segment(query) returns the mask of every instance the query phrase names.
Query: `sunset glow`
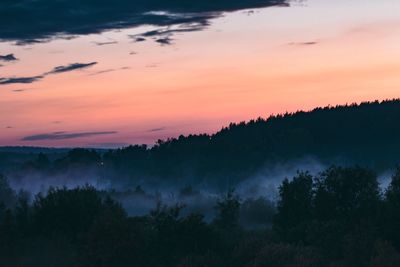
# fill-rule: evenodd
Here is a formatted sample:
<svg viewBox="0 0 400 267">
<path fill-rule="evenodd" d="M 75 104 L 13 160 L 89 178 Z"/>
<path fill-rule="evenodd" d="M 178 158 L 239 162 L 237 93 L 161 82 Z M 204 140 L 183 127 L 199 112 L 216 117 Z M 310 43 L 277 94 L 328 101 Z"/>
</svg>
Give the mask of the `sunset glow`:
<svg viewBox="0 0 400 267">
<path fill-rule="evenodd" d="M 156 28 L 149 26 L 109 31 L 99 34 L 84 35 L 71 39 L 57 39 L 50 42 L 20 46 L 7 42 L 0 43 L 0 55 L 13 54 L 19 59 L 13 62 L 0 62 L 0 78 L 45 76 L 32 83 L 0 84 L 0 146 L 10 145 L 67 147 L 72 146 L 95 147 L 115 147 L 136 143 L 153 144 L 156 140 L 192 133 L 211 133 L 230 123 L 288 111 L 307 110 L 315 107 L 365 101 L 398 98 L 400 87 L 400 2 L 396 0 L 342 0 L 336 1 L 311 0 L 292 3 L 289 7 L 274 7 L 232 12 L 213 20 L 205 30 L 173 34 L 171 44 L 161 45 L 149 39 L 144 42 L 134 42 L 129 35 L 139 34 Z M 83 63 L 98 62 L 92 66 L 80 70 L 48 74 L 58 66 L 66 66 L 77 62 Z M 52 138 L 26 138 L 46 134 Z M 57 138 L 57 134 L 72 135 L 67 138 Z"/>
</svg>

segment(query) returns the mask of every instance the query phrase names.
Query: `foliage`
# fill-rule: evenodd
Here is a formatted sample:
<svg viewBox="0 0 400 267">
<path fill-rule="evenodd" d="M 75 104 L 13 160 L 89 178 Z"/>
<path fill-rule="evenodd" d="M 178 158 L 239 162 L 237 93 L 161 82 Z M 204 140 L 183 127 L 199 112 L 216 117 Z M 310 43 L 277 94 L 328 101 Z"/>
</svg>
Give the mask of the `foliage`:
<svg viewBox="0 0 400 267">
<path fill-rule="evenodd" d="M 54 176 L 61 175 L 70 177 L 85 176 L 107 177 L 111 179 L 133 182 L 142 181 L 144 177 L 149 182 L 159 181 L 195 185 L 202 182 L 226 188 L 237 184 L 254 175 L 268 163 L 272 164 L 299 159 L 305 156 L 315 158 L 321 162 L 329 164 L 333 163 L 364 166 L 380 171 L 391 167 L 397 163 L 397 155 L 400 148 L 400 126 L 398 122 L 400 117 L 400 100 L 378 101 L 320 108 L 306 112 L 302 111 L 275 115 L 265 118 L 260 118 L 246 122 L 233 123 L 214 134 L 198 134 L 160 140 L 152 146 L 142 145 L 135 145 L 109 151 L 82 149 L 75 149 L 62 152 L 41 150 L 41 154 L 29 154 L 30 149 L 13 151 L 0 153 L 0 171 L 7 171 L 14 176 L 36 173 L 43 176 Z"/>
<path fill-rule="evenodd" d="M 279 189 L 279 200 L 276 206 L 276 213 L 271 230 L 267 226 L 262 229 L 246 230 L 239 225 L 241 209 L 250 210 L 255 207 L 261 210 L 267 207 L 275 209 L 275 205 L 262 198 L 242 201 L 231 189 L 216 202 L 216 217 L 211 223 L 207 223 L 201 214 L 182 214 L 183 205 L 166 206 L 160 203 L 147 216 L 129 217 L 120 205 L 102 192 L 90 186 L 78 187 L 73 189 L 52 188 L 45 194 L 38 194 L 32 200 L 26 192 L 14 193 L 3 176 L 1 192 L 7 192 L 11 205 L 1 204 L 0 233 L 0 262 L 6 266 L 112 266 L 199 267 L 208 266 L 223 267 L 296 266 L 300 267 L 323 266 L 398 266 L 400 262 L 399 244 L 400 220 L 400 170 L 396 170 L 388 187 L 383 193 L 379 188 L 376 174 L 371 170 L 358 167 L 337 167 L 333 166 L 316 175 L 301 171 L 294 178 L 284 180 Z"/>
</svg>

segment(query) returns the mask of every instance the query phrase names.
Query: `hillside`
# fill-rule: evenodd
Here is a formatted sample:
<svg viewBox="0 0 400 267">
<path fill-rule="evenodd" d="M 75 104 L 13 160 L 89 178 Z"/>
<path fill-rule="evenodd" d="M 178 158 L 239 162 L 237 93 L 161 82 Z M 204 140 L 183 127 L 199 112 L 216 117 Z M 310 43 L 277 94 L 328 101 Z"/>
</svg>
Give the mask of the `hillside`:
<svg viewBox="0 0 400 267">
<path fill-rule="evenodd" d="M 400 148 L 400 141 L 398 137 L 400 133 L 400 100 L 391 100 L 380 102 L 370 102 L 332 107 L 318 108 L 308 112 L 301 111 L 274 116 L 265 119 L 261 118 L 247 122 L 233 123 L 212 135 L 189 135 L 158 142 L 154 147 L 147 149 L 143 146 L 133 146 L 123 149 L 111 151 L 104 156 L 105 162 L 124 172 L 128 171 L 144 175 L 151 175 L 178 178 L 184 176 L 208 178 L 219 176 L 228 176 L 234 179 L 241 179 L 268 163 L 284 162 L 305 157 L 311 157 L 327 164 L 355 164 L 364 165 L 378 169 L 384 169 L 397 163 L 397 155 Z"/>
<path fill-rule="evenodd" d="M 24 168 L 33 169 L 37 171 L 50 170 L 52 173 L 78 167 L 80 172 L 86 168 L 92 172 L 95 168 L 105 176 L 133 180 L 141 179 L 161 178 L 165 181 L 196 182 L 204 181 L 217 183 L 228 178 L 234 182 L 238 182 L 252 175 L 268 164 L 282 163 L 307 157 L 315 159 L 327 165 L 335 164 L 344 165 L 356 164 L 380 170 L 391 168 L 398 163 L 397 156 L 400 149 L 400 100 L 379 101 L 319 108 L 307 112 L 303 111 L 272 116 L 266 119 L 261 118 L 247 122 L 233 123 L 214 134 L 192 135 L 158 141 L 154 146 L 136 145 L 103 153 L 98 151 L 72 150 L 60 158 L 49 157 L 51 161 L 44 167 L 33 160 L 23 164 Z M 14 159 L 19 152 L 13 151 Z"/>
</svg>

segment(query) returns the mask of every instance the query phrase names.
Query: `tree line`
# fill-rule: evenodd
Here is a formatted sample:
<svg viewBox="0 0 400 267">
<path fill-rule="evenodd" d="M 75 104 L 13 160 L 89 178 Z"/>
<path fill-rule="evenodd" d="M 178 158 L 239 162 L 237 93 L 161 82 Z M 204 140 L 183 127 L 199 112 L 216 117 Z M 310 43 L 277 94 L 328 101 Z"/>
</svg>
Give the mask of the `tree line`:
<svg viewBox="0 0 400 267">
<path fill-rule="evenodd" d="M 50 188 L 45 194 L 39 193 L 31 200 L 26 192 L 14 192 L 3 175 L 0 180 L 0 261 L 3 266 L 178 266 L 192 267 L 215 266 L 251 267 L 276 266 L 400 266 L 400 167 L 393 175 L 387 188 L 381 189 L 376 173 L 369 169 L 358 167 L 337 167 L 333 166 L 316 175 L 301 171 L 294 177 L 283 181 L 279 188 L 279 195 L 272 227 L 255 230 L 244 230 L 239 223 L 239 210 L 244 203 L 234 190 L 230 190 L 215 203 L 216 215 L 212 221 L 206 222 L 202 214 L 192 213 L 183 215 L 184 206 L 179 204 L 167 206 L 160 203 L 146 216 L 129 217 L 120 204 L 111 198 L 106 192 L 100 191 L 89 185 L 72 189 L 62 188 Z"/>
<path fill-rule="evenodd" d="M 308 157 L 312 157 L 325 164 L 358 165 L 380 171 L 391 167 L 397 163 L 397 152 L 400 148 L 400 123 L 400 100 L 388 100 L 319 108 L 307 112 L 301 111 L 271 116 L 265 119 L 260 118 L 246 122 L 233 123 L 214 134 L 202 134 L 183 136 L 157 141 L 153 146 L 141 145 L 134 145 L 119 149 L 104 151 L 85 149 L 74 149 L 58 155 L 43 153 L 38 154 L 29 160 L 13 161 L 19 163 L 6 162 L 7 172 L 11 176 L 28 172 L 38 172 L 42 174 L 55 175 L 59 173 L 74 175 L 88 173 L 123 180 L 160 180 L 174 182 L 187 181 L 191 177 L 191 183 L 202 182 L 218 185 L 226 184 L 227 176 L 232 184 L 241 182 L 261 169 L 267 164 L 273 164 Z M 2 157 L 0 152 L 0 171 L 2 167 Z M 12 157 L 5 156 L 6 160 Z M 15 166 L 10 171 L 10 166 Z"/>
</svg>

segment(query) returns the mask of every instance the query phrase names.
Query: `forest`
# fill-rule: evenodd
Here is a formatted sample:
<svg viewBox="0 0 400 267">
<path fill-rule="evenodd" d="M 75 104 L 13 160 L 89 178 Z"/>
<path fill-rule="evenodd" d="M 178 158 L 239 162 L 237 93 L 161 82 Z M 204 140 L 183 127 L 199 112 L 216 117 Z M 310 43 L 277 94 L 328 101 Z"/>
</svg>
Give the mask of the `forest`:
<svg viewBox="0 0 400 267">
<path fill-rule="evenodd" d="M 195 213 L 183 214 L 184 203 L 166 205 L 160 202 L 147 214 L 142 216 L 129 216 L 119 203 L 111 198 L 107 192 L 101 191 L 89 185 L 73 188 L 50 188 L 45 194 L 39 193 L 32 198 L 25 191 L 15 192 L 9 185 L 6 177 L 2 176 L 0 180 L 0 247 L 0 261 L 3 266 L 190 266 L 250 266 L 396 266 L 400 266 L 400 168 L 395 171 L 387 188 L 383 189 L 379 186 L 376 173 L 369 169 L 358 167 L 337 167 L 333 166 L 313 176 L 308 172 L 299 172 L 293 177 L 284 180 L 279 187 L 279 196 L 273 210 L 273 223 L 259 229 L 249 230 L 242 227 L 239 219 L 241 211 L 246 204 L 232 189 L 219 197 L 214 206 L 215 214 L 211 221 L 205 221 L 203 214 Z"/>
<path fill-rule="evenodd" d="M 306 111 L 274 115 L 265 119 L 260 118 L 246 122 L 233 123 L 214 134 L 197 134 L 157 141 L 154 145 L 132 145 L 124 148 L 111 150 L 91 149 L 52 149 L 15 147 L 0 149 L 0 172 L 13 179 L 22 179 L 26 176 L 50 176 L 67 175 L 69 179 L 88 176 L 115 181 L 138 184 L 167 182 L 166 183 L 200 184 L 226 188 L 247 180 L 266 166 L 285 163 L 306 158 L 313 158 L 327 167 L 332 164 L 343 165 L 357 165 L 374 169 L 379 172 L 392 168 L 397 164 L 397 157 L 400 146 L 400 123 L 400 100 L 394 100 L 367 102 L 355 104 L 332 106 Z"/>
<path fill-rule="evenodd" d="M 239 123 L 233 123 L 214 134 L 200 134 L 162 140 L 153 145 L 135 145 L 113 150 L 83 148 L 63 149 L 24 147 L 0 147 L 0 266 L 133 266 L 194 267 L 329 266 L 400 266 L 400 167 L 396 169 L 400 144 L 400 100 L 388 100 L 321 108 L 277 115 Z"/>
</svg>

